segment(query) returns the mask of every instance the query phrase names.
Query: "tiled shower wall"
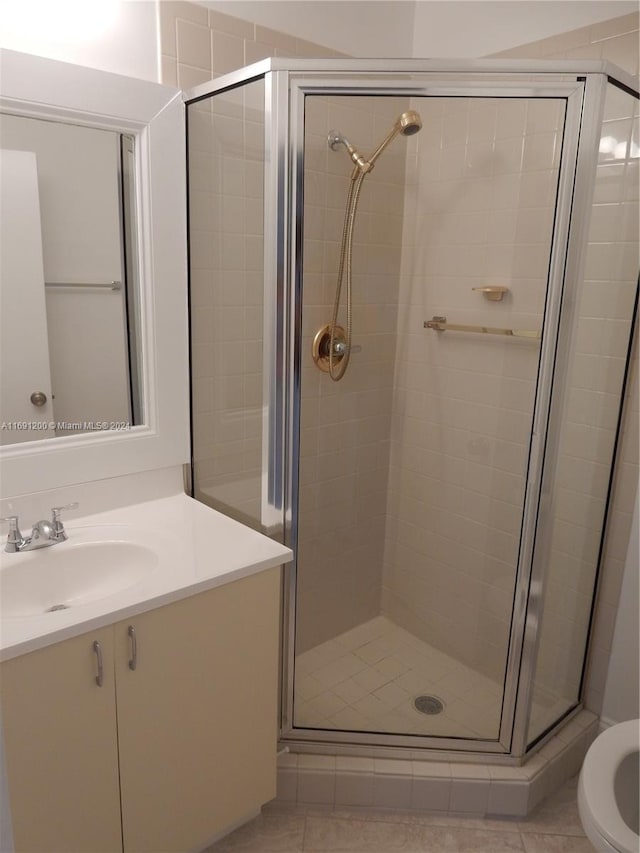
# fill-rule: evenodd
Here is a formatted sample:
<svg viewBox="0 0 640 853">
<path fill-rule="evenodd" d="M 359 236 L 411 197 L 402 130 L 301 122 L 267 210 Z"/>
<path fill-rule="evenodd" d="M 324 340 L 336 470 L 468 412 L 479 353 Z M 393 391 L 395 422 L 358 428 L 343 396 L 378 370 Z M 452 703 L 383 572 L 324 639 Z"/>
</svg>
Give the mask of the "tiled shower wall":
<svg viewBox="0 0 640 853">
<path fill-rule="evenodd" d="M 480 210 L 491 191 L 471 204 L 460 190 L 478 178 L 482 127 L 491 134 L 491 121 L 485 116 L 464 117 L 461 105 L 449 112 L 439 140 L 423 133 L 418 138 L 419 187 L 429 189 L 418 201 L 417 243 L 424 256 L 412 260 L 423 272 L 402 281 L 408 304 L 399 311 L 397 366 L 383 609 L 420 636 L 499 677 L 504 660 L 513 576 L 521 486 L 525 430 L 520 429 L 520 459 L 504 416 L 514 419 L 512 404 L 486 394 L 487 376 L 501 370 L 501 359 L 490 358 L 483 364 L 488 342 L 454 340 L 427 343 L 415 310 L 422 309 L 425 319 L 437 314 L 449 315 L 449 321 L 527 327 L 527 318 L 510 317 L 509 303 L 481 314 L 470 315 L 470 287 L 485 283 L 526 285 L 512 288 L 512 310 L 537 293 L 533 280 L 525 282 L 549 219 L 550 185 L 540 178 L 543 159 L 525 161 L 518 215 L 497 198 L 501 219 L 492 214 L 488 223 Z M 612 400 L 619 385 L 612 377 L 620 367 L 618 348 L 623 330 L 607 323 L 607 334 L 593 335 L 595 318 L 614 309 L 620 327 L 629 315 L 629 283 L 637 273 L 637 223 L 631 218 L 637 183 L 637 156 L 626 163 L 627 205 L 612 205 L 615 167 L 602 156 L 586 274 L 586 300 L 576 344 L 585 364 L 568 412 L 572 454 L 562 459 L 551 564 L 562 567 L 548 587 L 546 625 L 540 656 L 538 687 L 552 695 L 575 695 L 580 674 L 581 641 L 589 615 L 588 586 L 598 552 L 591 533 L 603 504 L 597 478 L 589 475 L 590 466 L 596 470 L 595 449 L 611 438 Z M 603 641 L 609 649 L 616 612 L 603 596 L 616 595 L 629 530 L 637 470 L 637 393 L 628 402 L 593 654 L 597 681 L 603 690 L 607 659 L 598 648 Z M 637 14 L 599 25 L 536 45 L 533 50 L 509 51 L 510 56 L 560 56 L 605 58 L 637 73 Z M 494 127 L 494 152 L 514 156 L 513 145 L 526 126 L 502 114 Z M 534 381 L 535 362 L 531 348 L 510 346 L 507 371 L 520 370 L 511 379 Z M 628 96 L 624 105 L 610 99 L 605 116 L 613 133 L 629 140 L 630 130 L 618 126 L 628 115 Z M 438 181 L 459 168 L 458 185 L 445 188 L 447 210 L 440 206 Z M 527 131 L 536 135 L 541 156 L 545 129 L 532 114 Z M 427 361 L 443 378 L 431 388 L 422 375 Z M 504 251 L 510 239 L 519 242 L 510 270 Z M 595 389 L 594 362 L 611 368 Z M 491 246 L 492 275 L 484 281 L 485 248 Z M 491 421 L 499 412 L 486 406 L 503 404 L 501 434 Z M 497 480 L 513 477 L 510 499 Z M 617 553 L 617 585 L 608 566 L 613 553 Z M 576 542 L 580 542 L 581 563 L 577 572 Z M 622 253 L 624 270 L 611 262 Z M 510 152 L 499 139 L 512 137 Z M 509 543 L 511 551 L 498 554 L 496 549 Z M 510 450 L 509 467 L 502 446 Z"/>
<path fill-rule="evenodd" d="M 193 419 L 196 496 L 261 529 L 262 414 L 263 256 L 264 86 L 255 82 L 189 108 L 191 310 L 193 331 L 192 372 L 194 387 Z M 191 3 L 162 1 L 159 6 L 163 82 L 186 89 L 266 57 L 280 55 L 309 57 L 341 55 L 327 48 Z"/>
<path fill-rule="evenodd" d="M 364 181 L 355 226 L 353 264 L 353 343 L 362 349 L 352 354 L 345 377 L 336 383 L 314 365 L 311 354 L 312 341 L 317 331 L 332 319 L 346 198 L 353 165 L 343 145 L 332 151 L 327 144 L 328 130 L 339 129 L 361 152 L 371 152 L 383 141 L 397 116 L 408 107 L 407 98 L 311 98 L 306 103 L 305 207 L 302 354 L 299 531 L 296 634 L 296 654 L 311 648 L 379 614 L 380 608 L 395 341 L 405 179 L 405 138 L 396 138 Z M 346 275 L 338 321 L 346 325 Z"/>
<path fill-rule="evenodd" d="M 417 151 L 410 159 L 407 193 L 397 346 L 384 585 L 383 612 L 424 640 L 499 681 L 505 667 L 512 606 L 532 414 L 540 344 L 536 340 L 424 329 L 423 321 L 445 315 L 449 322 L 534 331 L 541 330 L 564 108 L 559 100 L 442 98 L 415 100 L 414 107 L 423 113 L 424 129 L 415 139 Z M 509 289 L 502 302 L 490 302 L 472 288 L 501 285 Z"/>
<path fill-rule="evenodd" d="M 639 13 L 633 13 L 563 33 L 531 43 L 518 46 L 492 55 L 493 58 L 562 59 L 599 59 L 612 62 L 632 75 L 638 75 L 638 47 Z"/>
<path fill-rule="evenodd" d="M 627 157 L 615 157 L 604 151 L 599 163 L 585 279 L 585 295 L 591 299 L 591 309 L 605 296 L 608 311 L 615 310 L 616 299 L 638 272 L 637 222 L 629 219 L 630 202 L 634 202 L 637 210 L 639 175 L 637 118 L 635 136 L 631 139 L 626 97 L 608 98 L 606 118 L 613 137 L 623 141 L 635 141 L 635 150 L 627 149 Z M 585 698 L 588 709 L 601 713 L 622 579 L 638 481 L 638 419 L 638 346 L 636 334 L 629 375 L 605 547 L 601 568 L 598 600 L 592 637 Z M 634 13 L 499 53 L 498 57 L 576 59 L 584 58 L 609 60 L 637 77 L 639 66 L 639 15 Z M 552 558 L 560 580 L 548 588 L 548 603 L 545 607 L 545 640 L 541 650 L 542 682 L 554 687 L 562 673 L 567 674 L 567 656 L 579 652 L 567 648 L 563 634 L 568 610 L 553 603 L 553 597 L 569 606 L 574 618 L 585 619 L 584 589 L 580 589 L 580 566 L 572 572 L 570 566 L 572 561 L 563 547 L 564 557 L 558 549 Z M 591 361 L 589 383 L 573 391 L 574 407 L 583 392 L 605 395 L 610 389 L 606 379 L 606 370 L 613 356 L 593 351 L 593 346 L 601 347 L 608 342 L 596 330 L 595 342 L 583 333 L 579 344 L 583 361 Z M 566 498 L 577 496 L 575 476 L 589 471 L 589 457 L 580 462 L 569 492 L 564 492 L 565 538 L 576 531 Z M 589 428 L 582 424 L 584 453 L 589 453 L 588 443 L 598 439 L 593 420 Z M 621 181 L 627 191 L 623 203 L 612 204 L 620 199 L 616 193 Z M 606 421 L 607 405 L 599 410 Z M 589 482 L 583 476 L 583 493 Z M 627 118 L 627 129 L 619 124 Z M 585 304 L 587 322 L 590 308 Z"/>
<path fill-rule="evenodd" d="M 168 0 L 159 3 L 162 71 L 162 83 L 187 89 L 267 57 L 277 56 L 300 57 L 335 57 L 343 54 L 315 43 L 292 37 L 284 33 L 215 11 L 193 3 Z"/>
</svg>

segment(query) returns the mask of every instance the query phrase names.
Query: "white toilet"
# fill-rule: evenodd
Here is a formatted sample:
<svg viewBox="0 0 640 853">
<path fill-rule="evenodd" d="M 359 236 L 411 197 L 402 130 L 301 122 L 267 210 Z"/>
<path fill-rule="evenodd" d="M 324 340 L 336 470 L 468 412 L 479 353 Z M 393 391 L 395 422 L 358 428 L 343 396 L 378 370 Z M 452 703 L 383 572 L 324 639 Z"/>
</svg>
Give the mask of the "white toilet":
<svg viewBox="0 0 640 853">
<path fill-rule="evenodd" d="M 599 853 L 636 853 L 640 850 L 639 811 L 640 720 L 633 720 L 612 726 L 597 737 L 587 752 L 580 775 L 578 790 L 578 803 L 580 818 L 586 835 Z"/>
</svg>

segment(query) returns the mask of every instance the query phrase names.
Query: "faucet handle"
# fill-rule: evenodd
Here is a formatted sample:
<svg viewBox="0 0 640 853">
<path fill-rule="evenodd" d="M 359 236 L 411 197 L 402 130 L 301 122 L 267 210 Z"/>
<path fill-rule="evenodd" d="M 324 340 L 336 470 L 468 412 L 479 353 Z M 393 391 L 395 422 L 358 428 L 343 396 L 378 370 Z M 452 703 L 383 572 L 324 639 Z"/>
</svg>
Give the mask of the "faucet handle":
<svg viewBox="0 0 640 853">
<path fill-rule="evenodd" d="M 24 541 L 20 530 L 18 524 L 19 517 L 16 515 L 11 515 L 11 516 L 0 518 L 0 522 L 8 522 L 10 526 L 6 544 L 5 550 L 9 552 L 14 552 L 18 550 L 18 546 Z"/>
<path fill-rule="evenodd" d="M 58 534 L 63 532 L 64 528 L 60 519 L 60 516 L 63 511 L 75 509 L 79 507 L 79 502 L 73 502 L 66 505 L 55 507 L 52 508 L 52 521 L 54 532 Z"/>
</svg>

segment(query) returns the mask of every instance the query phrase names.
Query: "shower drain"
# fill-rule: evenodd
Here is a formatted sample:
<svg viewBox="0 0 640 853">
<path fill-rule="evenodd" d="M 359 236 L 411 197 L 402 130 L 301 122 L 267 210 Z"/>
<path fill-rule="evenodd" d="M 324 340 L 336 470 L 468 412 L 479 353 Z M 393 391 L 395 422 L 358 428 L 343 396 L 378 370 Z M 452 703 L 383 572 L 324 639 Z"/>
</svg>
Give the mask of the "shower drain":
<svg viewBox="0 0 640 853">
<path fill-rule="evenodd" d="M 444 709 L 444 702 L 437 697 L 432 695 L 420 695 L 414 699 L 414 706 L 417 711 L 423 714 L 430 715 L 435 715 L 441 713 Z"/>
<path fill-rule="evenodd" d="M 69 609 L 69 605 L 61 603 L 62 604 L 57 604 L 50 607 L 45 610 L 45 612 L 54 612 L 62 610 Z"/>
</svg>

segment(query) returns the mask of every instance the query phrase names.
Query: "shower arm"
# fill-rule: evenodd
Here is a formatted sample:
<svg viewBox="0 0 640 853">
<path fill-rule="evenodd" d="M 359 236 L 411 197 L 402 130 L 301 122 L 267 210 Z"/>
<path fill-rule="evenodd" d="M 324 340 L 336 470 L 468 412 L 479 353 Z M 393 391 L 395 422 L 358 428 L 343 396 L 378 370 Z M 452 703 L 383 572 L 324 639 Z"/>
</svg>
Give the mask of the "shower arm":
<svg viewBox="0 0 640 853">
<path fill-rule="evenodd" d="M 394 126 L 383 141 L 367 160 L 362 155 L 350 142 L 344 135 L 334 132 L 330 135 L 330 146 L 334 151 L 338 144 L 344 145 L 355 167 L 350 179 L 354 180 L 360 174 L 367 173 L 372 170 L 376 161 L 383 152 L 393 140 L 401 131 L 400 126 Z"/>
<path fill-rule="evenodd" d="M 330 131 L 328 140 L 331 150 L 335 150 L 339 144 L 344 145 L 349 155 L 355 166 L 354 174 L 352 175 L 352 179 L 359 174 L 368 172 L 371 167 L 368 161 L 364 159 L 358 150 L 350 142 L 348 138 L 338 131 Z"/>
</svg>

